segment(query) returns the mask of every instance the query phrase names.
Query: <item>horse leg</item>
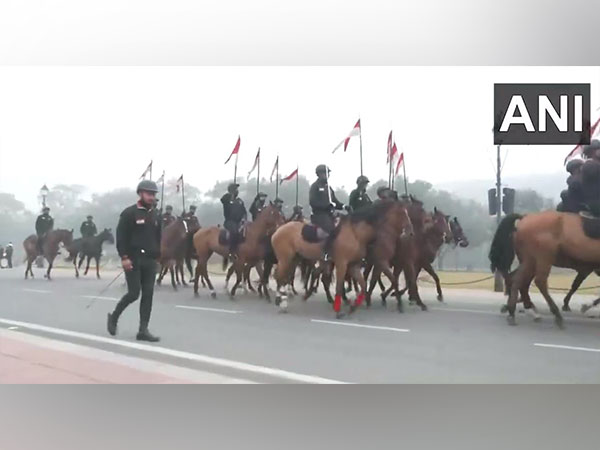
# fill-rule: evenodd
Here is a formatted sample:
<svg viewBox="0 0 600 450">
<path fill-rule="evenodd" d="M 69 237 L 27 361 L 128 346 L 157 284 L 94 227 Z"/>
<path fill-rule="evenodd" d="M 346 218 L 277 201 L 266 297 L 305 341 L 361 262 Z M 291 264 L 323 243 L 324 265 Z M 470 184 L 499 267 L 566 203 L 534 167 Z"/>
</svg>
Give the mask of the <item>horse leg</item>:
<svg viewBox="0 0 600 450">
<path fill-rule="evenodd" d="M 101 257 L 97 256 L 95 258 L 96 267 L 96 271 L 97 279 L 101 279 L 99 270 L 100 269 L 99 264 L 100 258 Z"/>
<path fill-rule="evenodd" d="M 333 308 L 336 313 L 336 317 L 340 319 L 344 315 L 341 311 L 342 296 L 344 292 L 345 277 L 348 267 L 347 262 L 342 260 L 343 261 L 336 261 L 335 265 L 336 275 L 336 288 L 334 301 Z"/>
<path fill-rule="evenodd" d="M 196 267 L 194 278 L 194 284 L 193 288 L 194 292 L 194 296 L 197 297 L 199 296 L 198 290 L 199 280 L 202 274 L 202 264 L 199 259 L 197 266 Z"/>
<path fill-rule="evenodd" d="M 362 273 L 360 263 L 357 264 L 353 264 L 350 268 L 350 273 L 353 281 L 356 286 L 360 288 L 360 292 L 357 288 L 357 296 L 355 300 L 350 309 L 350 314 L 357 310 L 365 299 L 366 282 Z"/>
<path fill-rule="evenodd" d="M 433 268 L 430 263 L 426 263 L 423 265 L 423 269 L 430 275 L 431 275 L 435 282 L 438 296 L 437 297 L 438 301 L 443 302 L 443 295 L 440 281 L 439 277 Z"/>
<path fill-rule="evenodd" d="M 78 269 L 81 270 L 81 267 L 85 258 L 85 256 L 82 252 L 80 255 L 79 253 L 79 258 Z M 76 254 L 76 256 L 75 259 L 77 256 Z"/>
<path fill-rule="evenodd" d="M 244 278 L 244 283 L 247 284 L 247 289 L 252 292 L 256 294 L 256 290 L 252 284 L 250 276 L 253 265 L 249 264 L 245 264 L 247 265 L 244 268 L 243 276 Z"/>
<path fill-rule="evenodd" d="M 229 290 L 229 285 L 230 279 L 234 272 L 234 267 L 232 264 L 227 271 L 226 277 L 225 280 L 225 291 L 228 292 Z"/>
<path fill-rule="evenodd" d="M 236 280 L 234 284 L 230 293 L 230 299 L 233 300 L 235 296 L 235 292 L 242 282 L 243 280 L 243 274 L 245 269 L 245 265 L 238 256 L 234 261 L 232 267 L 234 270 L 236 276 Z"/>
<path fill-rule="evenodd" d="M 371 296 L 374 289 L 380 276 L 381 271 L 380 270 L 378 266 L 376 267 L 372 266 L 373 270 L 371 274 L 371 278 L 369 284 L 369 285 L 366 296 L 366 303 L 367 307 L 371 307 Z M 368 271 L 371 272 L 371 269 Z"/>
<path fill-rule="evenodd" d="M 531 299 L 529 292 L 529 288 L 534 277 L 533 271 L 530 271 L 523 274 L 521 281 L 521 286 L 519 290 L 525 311 L 530 313 L 533 317 L 536 322 L 541 320 L 541 316 L 537 312 L 537 310 Z"/>
<path fill-rule="evenodd" d="M 508 314 L 507 320 L 509 325 L 516 325 L 515 312 L 519 291 L 523 296 L 523 292 L 527 292 L 527 297 L 528 295 L 529 286 L 535 274 L 535 262 L 532 258 L 523 259 L 523 260 L 517 269 L 513 273 L 511 279 L 511 285 L 509 295 L 506 306 L 506 310 Z"/>
<path fill-rule="evenodd" d="M 415 265 L 410 263 L 405 266 L 404 270 L 405 274 L 405 279 L 407 284 L 409 295 L 409 301 L 415 301 L 419 307 L 420 306 L 423 311 L 427 311 L 427 307 L 422 301 L 419 294 L 417 284 L 417 277 L 422 267 L 415 267 Z"/>
<path fill-rule="evenodd" d="M 577 275 L 573 282 L 569 291 L 565 297 L 563 302 L 562 311 L 571 311 L 569 304 L 570 300 L 572 296 L 579 288 L 585 279 L 591 274 L 592 270 L 586 270 L 584 271 L 578 271 Z"/>
<path fill-rule="evenodd" d="M 171 279 L 171 283 L 174 290 L 177 291 L 177 286 L 176 282 L 175 277 L 174 265 L 172 260 L 170 260 L 168 264 L 168 269 L 170 273 Z"/>
<path fill-rule="evenodd" d="M 76 254 L 73 259 L 73 265 L 75 272 L 76 278 L 79 278 L 79 271 L 77 265 L 77 254 Z"/>
<path fill-rule="evenodd" d="M 552 265 L 552 261 L 549 257 L 546 261 L 538 261 L 536 266 L 535 283 L 538 288 L 544 297 L 551 311 L 555 317 L 555 323 L 559 328 L 563 328 L 563 318 L 559 309 L 550 295 L 548 288 L 548 277 L 550 273 Z"/>
<path fill-rule="evenodd" d="M 46 274 L 46 278 L 49 280 L 51 280 L 51 276 L 50 274 L 53 264 L 53 262 L 54 258 L 50 259 L 51 258 L 47 258 L 49 265 L 48 263 L 48 268 Z"/>
<path fill-rule="evenodd" d="M 86 264 L 86 268 L 84 274 L 85 277 L 88 273 L 90 265 L 91 260 L 91 256 L 88 255 L 87 258 Z"/>
<path fill-rule="evenodd" d="M 391 284 L 391 289 L 393 290 L 397 300 L 397 306 L 398 312 L 403 312 L 403 308 L 401 296 L 400 292 L 398 290 L 398 278 L 389 266 L 387 264 L 382 266 L 381 270 L 384 275 L 388 278 Z M 379 279 L 381 282 L 381 275 Z"/>
</svg>

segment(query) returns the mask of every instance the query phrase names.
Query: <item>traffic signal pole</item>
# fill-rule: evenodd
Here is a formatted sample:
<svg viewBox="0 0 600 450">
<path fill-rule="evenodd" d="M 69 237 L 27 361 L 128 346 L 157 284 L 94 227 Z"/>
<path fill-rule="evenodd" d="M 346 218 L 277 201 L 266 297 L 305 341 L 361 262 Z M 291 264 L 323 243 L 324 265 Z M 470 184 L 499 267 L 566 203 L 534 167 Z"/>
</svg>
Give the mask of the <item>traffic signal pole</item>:
<svg viewBox="0 0 600 450">
<path fill-rule="evenodd" d="M 500 223 L 502 218 L 502 199 L 501 176 L 501 164 L 500 145 L 497 145 L 497 162 L 496 185 L 496 205 L 497 209 L 496 213 L 497 227 Z M 494 278 L 494 292 L 504 292 L 504 285 L 502 276 L 499 271 L 496 270 Z"/>
</svg>

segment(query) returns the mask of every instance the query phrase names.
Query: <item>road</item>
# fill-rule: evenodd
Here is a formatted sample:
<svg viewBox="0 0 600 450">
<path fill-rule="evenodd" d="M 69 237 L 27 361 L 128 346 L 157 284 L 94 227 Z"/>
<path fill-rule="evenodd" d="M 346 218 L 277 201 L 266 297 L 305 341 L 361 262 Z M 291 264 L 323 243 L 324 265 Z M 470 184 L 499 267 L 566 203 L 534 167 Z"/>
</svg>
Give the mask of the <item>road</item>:
<svg viewBox="0 0 600 450">
<path fill-rule="evenodd" d="M 117 338 L 111 338 L 105 331 L 106 314 L 113 309 L 116 301 L 125 291 L 122 277 L 95 299 L 117 272 L 104 272 L 102 281 L 89 276 L 75 279 L 70 270 L 57 270 L 52 281 L 44 280 L 39 269 L 34 280 L 23 280 L 21 268 L 0 271 L 0 327 L 128 356 L 172 364 L 254 382 L 437 383 L 600 383 L 600 320 L 583 316 L 580 312 L 565 313 L 566 328 L 561 330 L 555 326 L 541 297 L 534 294 L 533 299 L 543 316 L 540 323 L 525 314 L 518 314 L 518 326 L 510 327 L 499 311 L 504 296 L 487 291 L 446 289 L 444 303 L 438 302 L 431 287 L 421 287 L 423 299 L 431 307 L 426 313 L 408 304 L 400 315 L 391 301 L 385 309 L 377 298 L 369 310 L 363 308 L 348 318 L 337 321 L 321 293 L 304 303 L 300 298 L 291 300 L 288 314 L 280 314 L 275 306 L 251 294 L 241 294 L 233 302 L 222 292 L 223 280 L 217 277 L 214 284 L 221 287 L 217 300 L 209 298 L 207 290 L 201 290 L 201 298 L 195 298 L 190 287 L 174 292 L 169 284 L 156 288 L 151 330 L 163 338 L 159 345 L 138 343 L 135 339 L 138 317 L 137 307 L 133 304 L 122 317 Z M 579 305 L 594 298 L 582 295 L 573 297 L 573 311 L 579 311 Z"/>
</svg>

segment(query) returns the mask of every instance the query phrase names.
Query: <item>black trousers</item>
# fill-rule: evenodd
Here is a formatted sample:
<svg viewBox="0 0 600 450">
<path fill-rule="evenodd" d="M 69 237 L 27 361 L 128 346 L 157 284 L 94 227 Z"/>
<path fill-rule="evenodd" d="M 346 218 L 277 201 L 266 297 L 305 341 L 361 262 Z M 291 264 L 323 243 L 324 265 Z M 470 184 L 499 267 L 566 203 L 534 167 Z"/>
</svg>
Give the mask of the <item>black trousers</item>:
<svg viewBox="0 0 600 450">
<path fill-rule="evenodd" d="M 236 251 L 238 247 L 242 240 L 242 235 L 240 231 L 241 224 L 237 222 L 230 220 L 226 220 L 224 223 L 224 227 L 229 233 L 229 246 L 232 253 Z"/>
<path fill-rule="evenodd" d="M 132 261 L 133 265 L 133 269 L 125 273 L 128 291 L 121 299 L 118 303 L 113 313 L 114 320 L 117 320 L 121 314 L 128 306 L 139 298 L 141 291 L 140 312 L 140 331 L 146 330 L 149 324 L 152 308 L 153 294 L 156 275 L 157 264 L 155 259 L 145 256 L 141 256 Z"/>
</svg>

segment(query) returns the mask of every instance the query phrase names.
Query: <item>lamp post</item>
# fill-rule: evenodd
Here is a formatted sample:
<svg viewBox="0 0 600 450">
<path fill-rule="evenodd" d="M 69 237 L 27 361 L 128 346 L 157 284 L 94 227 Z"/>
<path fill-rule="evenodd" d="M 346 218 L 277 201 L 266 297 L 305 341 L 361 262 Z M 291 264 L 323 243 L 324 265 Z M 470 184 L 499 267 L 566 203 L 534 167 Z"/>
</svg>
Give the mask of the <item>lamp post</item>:
<svg viewBox="0 0 600 450">
<path fill-rule="evenodd" d="M 46 205 L 46 198 L 50 191 L 49 190 L 45 183 L 41 188 L 40 191 L 40 195 L 42 199 L 42 206 L 45 207 Z"/>
</svg>

